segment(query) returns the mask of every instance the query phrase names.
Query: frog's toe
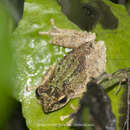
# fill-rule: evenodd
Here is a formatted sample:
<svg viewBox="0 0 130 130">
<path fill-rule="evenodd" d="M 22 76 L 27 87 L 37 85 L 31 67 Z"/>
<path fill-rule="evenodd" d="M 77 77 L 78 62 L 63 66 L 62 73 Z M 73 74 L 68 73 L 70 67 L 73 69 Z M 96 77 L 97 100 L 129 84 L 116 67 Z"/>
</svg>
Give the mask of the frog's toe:
<svg viewBox="0 0 130 130">
<path fill-rule="evenodd" d="M 70 118 L 70 120 L 66 123 L 64 124 L 67 126 L 72 126 L 72 123 L 74 119 L 69 117 L 71 117 L 71 113 L 70 115 L 62 116 L 60 118 L 61 121 L 63 121 L 68 118 Z"/>
<path fill-rule="evenodd" d="M 71 115 L 68 115 L 64 116 L 60 116 L 60 120 L 63 121 L 67 118 L 71 117 L 69 116 Z"/>
<path fill-rule="evenodd" d="M 75 113 L 77 110 L 77 108 L 72 104 L 70 104 L 70 106 L 74 111 Z"/>
<path fill-rule="evenodd" d="M 70 119 L 66 124 L 68 126 L 72 126 L 72 123 L 74 119 Z"/>
</svg>

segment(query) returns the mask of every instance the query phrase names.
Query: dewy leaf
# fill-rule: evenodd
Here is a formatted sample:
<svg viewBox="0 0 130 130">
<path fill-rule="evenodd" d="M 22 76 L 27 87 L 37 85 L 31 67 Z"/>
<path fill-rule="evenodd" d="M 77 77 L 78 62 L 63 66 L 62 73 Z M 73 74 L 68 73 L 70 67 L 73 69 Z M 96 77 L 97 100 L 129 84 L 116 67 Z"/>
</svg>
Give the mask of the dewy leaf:
<svg viewBox="0 0 130 130">
<path fill-rule="evenodd" d="M 70 107 L 70 103 L 63 108 L 57 111 L 53 112 L 49 114 L 44 114 L 42 110 L 41 106 L 35 96 L 35 90 L 37 85 L 39 85 L 43 76 L 50 66 L 58 61 L 67 53 L 69 49 L 64 49 L 64 48 L 49 44 L 50 37 L 46 36 L 39 36 L 38 33 L 40 31 L 48 31 L 51 27 L 50 23 L 50 19 L 53 18 L 57 26 L 62 28 L 73 29 L 79 29 L 73 24 L 62 14 L 59 6 L 55 0 L 26 0 L 25 5 L 23 18 L 20 22 L 18 27 L 13 35 L 12 42 L 14 48 L 16 48 L 15 57 L 17 64 L 16 89 L 14 93 L 15 97 L 22 103 L 23 116 L 25 117 L 28 128 L 32 130 L 36 130 L 61 129 L 62 124 L 66 123 L 69 119 L 64 120 L 66 121 L 60 121 L 60 116 L 68 115 L 74 111 Z M 124 7 L 105 1 L 110 6 L 113 13 L 118 18 L 119 22 L 118 28 L 114 30 L 106 29 L 105 31 L 98 23 L 94 29 L 94 32 L 96 32 L 97 38 L 99 40 L 104 40 L 106 45 L 107 51 L 107 65 L 106 69 L 108 72 L 112 72 L 120 68 L 129 67 L 130 62 L 129 58 L 129 54 L 130 44 L 129 45 L 130 37 L 130 19 Z M 120 98 L 123 91 L 120 91 L 117 96 L 113 95 L 115 89 L 109 93 L 110 97 L 112 100 L 113 111 L 116 115 L 116 118 L 119 119 L 120 115 L 118 111 L 120 104 L 121 106 Z M 77 99 L 70 101 L 75 105 L 77 105 Z M 63 126 L 62 125 L 62 129 L 69 129 L 69 127 Z"/>
<path fill-rule="evenodd" d="M 44 129 L 57 128 L 61 129 L 60 125 L 66 122 L 60 122 L 60 117 L 61 115 L 65 115 L 72 112 L 73 110 L 70 109 L 69 105 L 59 111 L 53 112 L 49 114 L 44 114 L 41 106 L 36 98 L 35 93 L 36 86 L 40 84 L 42 78 L 44 73 L 47 71 L 50 66 L 51 65 L 55 63 L 68 52 L 69 49 L 64 49 L 61 47 L 50 45 L 48 41 L 50 40 L 50 38 L 46 36 L 39 36 L 38 33 L 40 31 L 46 31 L 50 29 L 51 29 L 50 19 L 52 18 L 56 21 L 55 22 L 58 27 L 67 28 L 77 28 L 75 25 L 68 21 L 66 17 L 61 13 L 60 8 L 56 2 L 57 1 L 51 0 L 44 1 L 42 0 L 38 0 L 40 1 L 35 0 L 31 1 L 29 0 L 25 2 L 25 5 L 23 18 L 19 24 L 18 28 L 16 30 L 13 35 L 14 35 L 13 40 L 12 38 L 13 45 L 16 49 L 15 55 L 17 64 L 17 75 L 16 79 L 17 81 L 15 94 L 18 100 L 21 101 L 23 109 L 23 114 L 26 120 L 27 125 L 29 129 L 35 130 L 40 129 L 40 130 Z M 27 92 L 27 87 L 32 90 L 28 91 Z M 68 129 L 68 127 L 64 127 L 64 129 Z"/>
</svg>

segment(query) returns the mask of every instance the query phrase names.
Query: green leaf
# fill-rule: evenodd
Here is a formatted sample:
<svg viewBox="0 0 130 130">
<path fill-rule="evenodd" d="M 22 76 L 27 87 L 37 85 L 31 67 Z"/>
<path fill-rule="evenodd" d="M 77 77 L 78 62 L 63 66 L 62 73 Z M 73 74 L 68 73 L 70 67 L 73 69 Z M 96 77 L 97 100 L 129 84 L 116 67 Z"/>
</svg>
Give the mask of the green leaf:
<svg viewBox="0 0 130 130">
<path fill-rule="evenodd" d="M 109 6 L 110 4 L 111 9 L 114 14 L 118 19 L 118 28 L 114 30 L 103 30 L 99 24 L 94 30 L 95 31 L 97 35 L 97 39 L 102 40 L 104 40 L 106 45 L 107 51 L 107 64 L 106 71 L 110 73 L 122 68 L 129 67 L 130 67 L 130 61 L 129 57 L 130 53 L 130 43 L 129 45 L 130 39 L 130 18 L 124 6 L 119 5 L 111 3 L 107 1 L 105 1 Z M 116 117 L 116 124 L 117 130 L 122 130 L 122 129 L 124 122 L 121 121 L 122 116 L 124 116 L 120 112 L 124 104 L 124 100 L 123 102 L 122 99 L 125 92 L 126 94 L 126 88 L 122 88 L 120 92 L 119 93 L 115 95 L 114 93 L 116 92 L 118 86 L 108 93 L 111 99 L 111 100 L 113 111 Z"/>
<path fill-rule="evenodd" d="M 12 66 L 12 60 L 13 62 L 12 55 L 12 51 L 10 43 L 10 33 L 13 27 L 13 22 L 12 18 L 11 18 L 9 13 L 6 9 L 6 8 L 2 2 L 0 2 L 0 60 L 1 58 L 0 65 L 0 119 L 1 117 L 0 124 L 0 129 L 4 129 L 6 127 L 6 123 L 9 117 L 13 107 L 13 101 L 11 96 L 12 92 L 12 88 L 13 86 L 11 80 L 11 79 L 13 75 L 14 70 Z"/>
<path fill-rule="evenodd" d="M 55 63 L 65 55 L 68 50 L 57 46 L 51 45 L 47 42 L 51 39 L 50 38 L 46 36 L 42 36 L 44 37 L 38 35 L 38 31 L 46 31 L 50 29 L 51 28 L 50 21 L 52 17 L 55 21 L 57 26 L 59 27 L 72 29 L 73 28 L 77 28 L 75 25 L 68 21 L 66 17 L 61 13 L 60 8 L 54 0 L 43 1 L 38 0 L 40 1 L 26 1 L 25 4 L 24 13 L 23 18 L 19 24 L 18 28 L 16 30 L 13 35 L 12 41 L 13 45 L 16 50 L 15 54 L 17 65 L 17 75 L 16 80 L 17 80 L 15 93 L 16 97 L 19 101 L 21 101 L 23 109 L 23 114 L 26 120 L 27 125 L 29 129 L 35 130 L 39 129 L 41 130 L 46 128 L 47 129 L 59 127 L 56 129 L 62 129 L 58 125 L 60 125 L 66 122 L 64 122 L 60 121 L 60 116 L 68 114 L 68 110 L 70 114 L 74 111 L 70 109 L 69 103 L 64 109 L 48 114 L 44 114 L 42 110 L 42 108 L 35 96 L 35 92 L 36 86 L 40 84 L 42 78 L 44 73 L 48 70 L 49 66 Z M 26 89 L 27 86 L 32 91 L 28 92 Z M 49 127 L 46 125 L 55 125 L 53 126 L 49 126 Z M 66 126 L 64 129 L 68 129 Z"/>
<path fill-rule="evenodd" d="M 41 106 L 35 96 L 35 89 L 37 85 L 39 85 L 43 76 L 48 69 L 50 65 L 56 63 L 67 53 L 69 49 L 64 49 L 64 48 L 49 44 L 50 37 L 46 36 L 39 36 L 38 33 L 40 31 L 48 31 L 51 27 L 50 23 L 50 19 L 53 18 L 57 26 L 62 28 L 73 29 L 80 29 L 70 22 L 61 11 L 60 7 L 58 5 L 55 0 L 26 0 L 24 9 L 24 13 L 23 18 L 20 22 L 18 27 L 13 35 L 12 42 L 13 47 L 16 48 L 15 57 L 17 64 L 17 68 L 16 85 L 16 89 L 14 93 L 15 97 L 22 103 L 22 108 L 24 117 L 25 117 L 28 128 L 32 130 L 53 129 L 60 129 L 62 124 L 66 123 L 69 119 L 64 120 L 66 121 L 60 121 L 60 116 L 68 115 L 74 111 L 70 107 L 70 103 L 72 103 L 77 107 L 77 99 L 72 100 L 71 102 L 63 108 L 57 111 L 53 112 L 49 114 L 44 114 Z M 130 37 L 130 19 L 124 7 L 114 4 L 110 3 L 112 2 L 104 1 L 110 6 L 112 11 L 119 21 L 118 29 L 112 30 L 109 29 L 105 30 L 103 29 L 100 24 L 97 24 L 93 31 L 96 32 L 98 40 L 104 40 L 106 45 L 107 51 L 107 66 L 106 68 L 107 72 L 112 72 L 120 68 L 129 67 L 130 62 L 129 58 L 129 54 L 130 44 L 129 45 Z M 123 91 L 122 91 L 116 96 L 112 94 L 115 89 L 109 93 L 112 100 L 113 110 L 116 115 L 116 117 L 118 120 L 120 115 L 118 111 L 120 105 L 120 98 Z M 64 129 L 68 129 L 70 128 L 65 126 L 61 128 Z M 31 90 L 27 92 L 27 88 Z M 118 125 L 119 120 L 116 124 Z"/>
</svg>

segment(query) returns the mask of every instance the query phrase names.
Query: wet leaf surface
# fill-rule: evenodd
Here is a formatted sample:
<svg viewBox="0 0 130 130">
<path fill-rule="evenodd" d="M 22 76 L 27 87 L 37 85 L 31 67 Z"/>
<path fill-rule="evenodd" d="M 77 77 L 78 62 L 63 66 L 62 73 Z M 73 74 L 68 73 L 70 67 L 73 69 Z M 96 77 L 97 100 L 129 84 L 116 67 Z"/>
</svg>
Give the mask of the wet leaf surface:
<svg viewBox="0 0 130 130">
<path fill-rule="evenodd" d="M 80 29 L 76 25 L 72 24 L 63 14 L 60 9 L 60 7 L 55 0 L 26 0 L 24 7 L 24 11 L 23 18 L 20 22 L 16 30 L 13 34 L 12 45 L 16 50 L 14 53 L 14 56 L 16 60 L 17 66 L 17 75 L 15 79 L 17 81 L 15 87 L 16 88 L 14 94 L 17 99 L 22 103 L 23 114 L 26 120 L 27 125 L 30 130 L 55 129 L 60 129 L 62 124 L 66 123 L 70 119 L 66 119 L 64 122 L 60 121 L 60 115 L 68 115 L 74 111 L 70 108 L 70 103 L 73 103 L 76 107 L 78 100 L 76 99 L 72 100 L 71 102 L 62 109 L 56 111 L 49 114 L 44 114 L 42 110 L 41 106 L 35 96 L 35 87 L 40 84 L 42 78 L 45 73 L 48 69 L 50 65 L 56 63 L 70 50 L 49 44 L 50 37 L 46 36 L 39 36 L 38 33 L 40 31 L 46 31 L 51 28 L 50 21 L 52 17 L 55 21 L 57 26 L 62 28 L 73 29 Z M 104 30 L 99 23 L 93 30 L 97 35 L 97 40 L 104 40 L 106 45 L 107 51 L 107 64 L 106 71 L 110 73 L 120 68 L 129 67 L 130 63 L 129 56 L 130 43 L 129 45 L 130 37 L 130 19 L 124 7 L 119 5 L 114 4 L 107 1 L 106 0 L 106 4 L 110 5 L 111 9 L 114 14 L 118 19 L 119 23 L 118 28 L 114 30 L 108 29 Z M 120 101 L 121 96 L 124 91 L 120 91 L 117 96 L 113 95 L 116 90 L 116 88 L 109 92 L 112 103 L 113 112 L 116 116 L 117 122 L 118 127 L 119 121 L 120 113 L 118 112 L 119 108 L 122 104 Z M 64 129 L 68 129 L 70 128 L 65 126 L 61 128 Z M 27 90 L 30 89 L 30 91 Z"/>
</svg>

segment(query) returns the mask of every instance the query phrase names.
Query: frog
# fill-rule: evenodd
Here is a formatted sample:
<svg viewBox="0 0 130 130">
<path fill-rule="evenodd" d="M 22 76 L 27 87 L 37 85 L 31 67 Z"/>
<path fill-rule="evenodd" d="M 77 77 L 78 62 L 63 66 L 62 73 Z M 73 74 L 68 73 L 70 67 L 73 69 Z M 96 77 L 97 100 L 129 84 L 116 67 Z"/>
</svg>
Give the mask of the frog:
<svg viewBox="0 0 130 130">
<path fill-rule="evenodd" d="M 85 87 L 88 82 L 92 77 L 96 77 L 98 76 L 105 71 L 106 61 L 106 49 L 104 41 L 96 41 L 96 34 L 91 32 L 75 30 L 65 29 L 58 28 L 55 24 L 54 19 L 51 19 L 51 30 L 47 32 L 38 32 L 39 35 L 48 35 L 52 38 L 51 41 L 52 44 L 66 48 L 72 48 L 72 50 L 65 55 L 56 65 L 52 65 L 49 69 L 44 75 L 40 85 L 38 86 L 37 87 L 35 92 L 38 99 L 43 109 L 44 113 L 48 113 L 56 111 L 62 108 L 67 105 L 70 100 L 74 98 L 81 97 L 86 89 L 86 87 Z"/>
</svg>

